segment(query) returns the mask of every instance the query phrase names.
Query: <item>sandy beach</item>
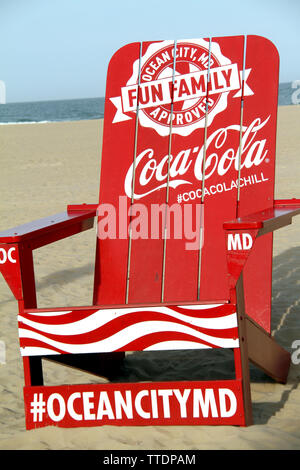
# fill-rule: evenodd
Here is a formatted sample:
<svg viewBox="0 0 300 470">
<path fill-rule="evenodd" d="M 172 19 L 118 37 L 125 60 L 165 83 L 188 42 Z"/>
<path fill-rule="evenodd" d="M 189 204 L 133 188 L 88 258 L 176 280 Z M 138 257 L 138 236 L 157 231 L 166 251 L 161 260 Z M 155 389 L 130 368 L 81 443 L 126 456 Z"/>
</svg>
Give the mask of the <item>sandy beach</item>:
<svg viewBox="0 0 300 470">
<path fill-rule="evenodd" d="M 229 427 L 150 426 L 146 427 L 118 427 L 110 426 L 69 429 L 49 427 L 29 431 L 25 430 L 23 399 L 23 367 L 19 352 L 17 322 L 17 303 L 1 275 L 0 282 L 0 339 L 5 345 L 5 360 L 0 365 L 0 449 L 108 449 L 115 450 L 154 449 L 158 450 L 177 449 L 258 449 L 300 449 L 300 364 L 292 363 L 287 384 L 277 384 L 251 365 L 251 385 L 254 425 L 247 428 Z M 100 120 L 0 126 L 1 189 L 0 194 L 0 230 L 63 211 L 72 203 L 97 203 L 99 188 L 102 124 Z M 36 281 L 39 307 L 49 307 L 57 305 L 90 305 L 92 300 L 95 230 L 89 230 L 79 235 L 36 250 L 34 254 Z M 293 353 L 292 343 L 300 338 L 300 219 L 298 215 L 291 225 L 276 231 L 274 242 L 272 330 L 279 344 Z M 279 106 L 278 120 L 276 175 L 275 191 L 276 198 L 300 197 L 300 106 Z M 149 354 L 138 353 L 128 356 L 126 365 L 130 379 L 148 380 L 159 379 L 206 379 L 210 364 L 210 360 L 197 359 L 197 352 Z M 83 377 L 81 372 L 44 362 L 45 384 L 76 383 L 102 381 L 90 375 Z M 221 376 L 227 363 L 227 355 L 215 354 L 214 363 Z"/>
</svg>

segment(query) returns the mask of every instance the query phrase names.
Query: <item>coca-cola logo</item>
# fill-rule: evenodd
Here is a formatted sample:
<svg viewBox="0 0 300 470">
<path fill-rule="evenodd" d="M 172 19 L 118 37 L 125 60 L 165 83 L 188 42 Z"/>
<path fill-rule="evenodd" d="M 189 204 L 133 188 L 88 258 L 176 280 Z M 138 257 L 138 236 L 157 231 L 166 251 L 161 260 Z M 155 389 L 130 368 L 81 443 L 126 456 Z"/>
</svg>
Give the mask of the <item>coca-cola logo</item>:
<svg viewBox="0 0 300 470">
<path fill-rule="evenodd" d="M 127 196 L 131 197 L 133 176 L 135 179 L 135 191 L 133 195 L 135 200 L 140 199 L 168 185 L 172 188 L 176 188 L 181 185 L 191 185 L 196 181 L 202 181 L 202 175 L 204 152 L 204 147 L 196 146 L 182 150 L 175 155 L 155 155 L 153 148 L 147 148 L 139 153 L 127 172 L 124 188 Z M 237 172 L 239 168 L 250 168 L 260 166 L 267 156 L 266 139 L 260 138 L 257 134 L 269 121 L 270 115 L 263 121 L 259 118 L 254 119 L 250 125 L 242 127 L 241 152 L 241 161 L 239 161 L 239 145 L 235 148 L 228 146 L 228 138 L 230 134 L 240 132 L 240 125 L 234 124 L 218 129 L 208 137 L 206 145 L 206 158 L 204 170 L 205 181 L 216 174 L 222 177 L 232 168 Z M 185 177 L 188 173 L 189 178 Z"/>
<path fill-rule="evenodd" d="M 139 109 L 138 116 L 141 126 L 153 128 L 159 135 L 164 136 L 169 134 L 172 121 L 172 133 L 187 136 L 196 129 L 211 124 L 215 116 L 226 109 L 229 92 L 235 91 L 234 96 L 241 96 L 241 73 L 238 69 L 238 65 L 223 55 L 218 44 L 201 39 L 191 41 L 178 41 L 174 47 L 174 41 L 165 41 L 151 44 L 141 59 L 137 59 L 133 65 L 133 72 L 125 86 L 121 88 L 120 96 L 111 98 L 112 103 L 116 106 L 117 110 L 113 122 L 117 123 L 132 118 L 126 113 L 135 112 Z M 244 86 L 247 94 L 253 93 L 248 86 Z M 251 72 L 247 70 L 245 76 Z"/>
</svg>

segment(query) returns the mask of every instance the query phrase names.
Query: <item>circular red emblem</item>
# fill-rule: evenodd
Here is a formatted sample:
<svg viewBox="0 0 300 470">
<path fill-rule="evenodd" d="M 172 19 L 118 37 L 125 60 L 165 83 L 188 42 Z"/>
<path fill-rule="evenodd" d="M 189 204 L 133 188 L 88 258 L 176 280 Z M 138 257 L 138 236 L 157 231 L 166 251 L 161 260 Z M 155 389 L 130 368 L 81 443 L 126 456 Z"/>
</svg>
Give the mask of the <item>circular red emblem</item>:
<svg viewBox="0 0 300 470">
<path fill-rule="evenodd" d="M 140 105 L 139 118 L 141 125 L 154 128 L 161 136 L 168 135 L 172 119 L 172 132 L 187 136 L 197 128 L 204 127 L 205 116 L 207 108 L 208 126 L 212 121 L 215 115 L 225 109 L 227 105 L 227 93 L 219 93 L 215 92 L 207 95 L 209 88 L 207 81 L 208 69 L 231 64 L 230 60 L 222 55 L 218 44 L 212 42 L 209 52 L 209 42 L 203 39 L 186 41 L 182 40 L 176 43 L 176 49 L 173 41 L 165 41 L 151 44 L 141 59 L 141 63 L 139 101 Z M 151 106 L 145 105 L 150 100 L 151 87 L 146 85 L 153 83 L 158 84 L 155 92 L 159 95 L 159 83 L 168 82 L 168 86 L 173 86 L 174 95 L 174 101 L 172 105 L 170 100 L 158 100 L 160 104 Z M 134 72 L 127 85 L 139 82 L 137 61 L 134 65 Z"/>
<path fill-rule="evenodd" d="M 216 95 L 208 97 L 204 96 L 197 98 L 189 98 L 188 93 L 187 86 L 183 80 L 177 85 L 176 81 L 176 77 L 193 74 L 207 70 L 209 65 L 219 66 L 220 64 L 217 58 L 212 54 L 209 55 L 207 49 L 197 44 L 186 43 L 179 45 L 176 49 L 176 56 L 174 62 L 174 45 L 164 47 L 148 58 L 141 69 L 141 83 L 146 83 L 151 80 L 159 80 L 174 77 L 174 89 L 178 85 L 177 94 L 182 96 L 182 99 L 173 104 L 173 110 L 171 110 L 171 104 L 163 104 L 158 107 L 146 108 L 144 111 L 148 118 L 159 125 L 169 127 L 172 113 L 172 123 L 173 129 L 178 127 L 189 126 L 203 119 L 206 111 L 206 102 L 208 113 L 212 111 L 219 101 L 220 95 Z M 139 99 L 147 98 L 142 96 Z"/>
</svg>

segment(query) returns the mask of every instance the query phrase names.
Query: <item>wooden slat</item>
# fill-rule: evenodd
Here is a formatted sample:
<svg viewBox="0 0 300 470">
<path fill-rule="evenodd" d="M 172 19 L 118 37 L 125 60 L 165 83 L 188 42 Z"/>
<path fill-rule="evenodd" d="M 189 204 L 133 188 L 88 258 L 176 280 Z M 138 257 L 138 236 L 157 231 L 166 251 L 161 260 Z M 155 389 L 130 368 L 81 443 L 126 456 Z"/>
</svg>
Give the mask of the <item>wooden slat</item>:
<svg viewBox="0 0 300 470">
<path fill-rule="evenodd" d="M 249 35 L 246 39 L 245 73 L 243 121 L 243 138 L 240 199 L 239 203 L 238 218 L 246 215 L 273 207 L 274 195 L 276 136 L 276 130 L 278 95 L 278 75 L 279 67 L 278 52 L 270 41 L 262 37 Z M 269 233 L 255 241 L 255 246 L 250 255 L 244 270 L 246 309 L 247 315 L 259 322 L 269 333 L 271 326 L 271 300 L 272 266 L 273 234 Z"/>
<path fill-rule="evenodd" d="M 204 196 L 204 242 L 201 254 L 201 267 L 200 300 L 229 296 L 228 285 L 226 275 L 226 260 L 223 236 L 223 220 L 236 216 L 237 196 L 237 188 L 232 182 L 236 182 L 238 178 L 238 168 L 236 157 L 239 147 L 242 97 L 241 90 L 233 90 L 228 93 L 224 103 L 225 109 L 216 115 L 209 125 L 207 132 L 208 145 L 206 158 L 207 162 L 205 188 L 210 192 Z M 239 75 L 243 70 L 244 44 L 244 36 L 212 38 L 212 45 L 216 44 L 220 49 L 221 54 L 232 64 L 236 65 Z M 224 93 L 220 98 L 216 95 L 208 95 L 214 99 L 224 99 Z M 211 68 L 211 75 L 218 64 L 214 63 Z M 218 193 L 217 188 L 223 189 Z M 223 190 L 225 184 L 227 191 Z M 212 53 L 215 51 L 212 46 Z"/>
<path fill-rule="evenodd" d="M 236 378 L 242 380 L 243 397 L 244 407 L 245 425 L 249 425 L 253 424 L 250 381 L 249 359 L 248 348 L 248 339 L 245 316 L 245 305 L 244 288 L 243 273 L 238 279 L 235 292 L 237 308 L 237 316 L 239 335 L 239 341 L 240 347 L 234 351 L 235 359 Z"/>
<path fill-rule="evenodd" d="M 162 107 L 142 108 L 139 113 L 138 130 L 138 138 L 136 151 L 138 158 L 145 154 L 136 167 L 134 187 L 135 191 L 133 208 L 137 209 L 141 203 L 148 230 L 147 238 L 142 237 L 133 239 L 131 244 L 129 281 L 128 288 L 128 304 L 134 304 L 144 302 L 157 302 L 161 301 L 164 289 L 164 280 L 165 270 L 164 266 L 165 244 L 163 239 L 165 210 L 164 206 L 168 200 L 169 186 L 169 167 L 171 148 L 172 125 L 170 121 L 162 119 L 164 135 L 160 135 L 156 130 L 150 127 L 145 120 L 149 120 L 152 113 L 164 113 L 172 115 L 172 101 Z M 141 58 L 141 86 L 163 78 L 173 79 L 176 54 L 174 52 L 176 45 L 175 40 L 165 42 L 143 43 Z M 160 216 L 156 218 L 158 230 L 158 239 L 151 236 L 154 221 L 152 209 L 154 206 L 161 209 Z M 164 177 L 161 181 L 157 181 L 155 167 L 162 162 L 164 163 L 162 170 Z M 157 66 L 156 57 L 167 59 L 163 64 Z M 143 174 L 148 180 L 147 185 L 143 185 Z M 142 103 L 144 97 L 140 91 L 139 99 Z M 156 69 L 149 64 L 153 61 Z M 153 75 L 147 74 L 148 69 Z M 139 217 L 139 212 L 134 214 Z M 149 163 L 149 169 L 145 171 Z M 162 188 L 157 189 L 158 185 Z"/>
<path fill-rule="evenodd" d="M 205 166 L 205 152 L 207 129 L 207 106 L 210 60 L 210 38 L 203 38 L 196 44 L 189 47 L 189 41 L 179 40 L 178 45 L 179 55 L 176 66 L 176 72 L 182 76 L 197 71 L 205 71 L 207 76 L 206 96 L 200 100 L 189 100 L 176 103 L 174 107 L 174 127 L 172 137 L 172 149 L 173 159 L 179 159 L 178 155 L 183 155 L 181 162 L 182 167 L 189 165 L 188 171 L 172 179 L 183 179 L 186 183 L 170 191 L 169 205 L 179 211 L 180 217 L 178 224 L 182 231 L 182 239 L 176 239 L 176 227 L 172 226 L 176 219 L 170 219 L 169 230 L 170 236 L 166 243 L 165 301 L 176 301 L 199 300 L 201 264 L 201 244 L 200 237 L 202 237 L 201 222 L 203 198 L 200 191 L 204 185 L 205 172 L 201 171 Z M 192 117 L 198 106 L 200 117 L 197 128 L 192 132 L 187 130 L 187 136 L 181 133 L 179 116 L 189 113 Z M 180 197 L 181 193 L 198 190 L 198 198 L 184 202 Z M 195 161 L 202 147 L 204 156 L 201 166 L 198 170 L 197 179 L 195 175 Z M 195 233 L 195 240 L 189 239 L 186 232 L 188 228 Z M 185 46 L 188 51 L 187 57 L 179 53 Z M 193 242 L 194 246 L 190 251 L 187 246 Z M 202 56 L 203 62 L 199 61 Z M 194 56 L 191 55 L 195 49 Z M 196 234 L 199 239 L 197 243 Z"/>
<path fill-rule="evenodd" d="M 120 99 L 122 87 L 126 87 L 127 83 L 132 75 L 134 62 L 139 60 L 141 43 L 137 42 L 126 45 L 115 53 L 110 62 L 107 73 L 105 105 L 102 152 L 101 167 L 99 204 L 98 213 L 98 235 L 96 249 L 94 291 L 93 304 L 125 304 L 128 254 L 128 240 L 127 231 L 129 220 L 128 212 L 130 200 L 125 193 L 124 186 L 126 175 L 133 162 L 136 124 L 136 109 L 128 113 L 127 117 L 118 121 L 118 113 L 115 99 Z M 117 216 L 115 238 L 111 234 L 107 238 L 101 237 L 100 230 L 101 220 L 105 220 L 105 214 L 101 214 L 101 208 L 105 211 L 105 207 L 112 210 L 113 214 Z M 121 224 L 125 233 L 119 234 Z M 120 202 L 122 207 L 118 206 Z"/>
<path fill-rule="evenodd" d="M 77 306 L 61 307 L 45 308 L 24 308 L 24 313 L 32 313 L 36 314 L 44 312 L 53 312 L 57 311 L 61 312 L 66 311 L 72 311 L 75 316 L 77 311 L 90 310 L 101 309 L 105 309 L 112 308 L 110 309 L 128 308 L 128 305 L 123 304 L 110 305 L 112 304 L 100 305 Z M 175 306 L 179 304 L 176 302 L 159 302 L 157 303 L 145 303 L 135 304 L 134 308 L 156 307 L 165 306 Z M 192 301 L 190 302 L 182 302 L 181 305 L 184 306 L 195 305 L 199 305 L 199 301 Z M 201 302 L 201 305 L 208 305 L 209 306 L 217 302 L 209 301 L 207 302 Z M 228 299 L 218 302 L 218 304 L 227 304 L 229 303 Z"/>
<path fill-rule="evenodd" d="M 89 211 L 73 212 L 64 212 L 28 223 L 0 232 L 0 239 L 1 243 L 13 243 L 21 241 L 30 240 L 44 236 L 50 233 L 58 233 L 71 226 L 82 222 L 88 219 L 92 219 L 96 214 L 96 210 L 87 210 Z"/>
<path fill-rule="evenodd" d="M 290 353 L 284 349 L 263 329 L 256 324 L 250 319 L 250 318 L 246 318 L 246 327 L 248 346 L 248 353 L 250 361 L 256 365 L 268 375 L 278 382 L 282 383 L 286 383 L 290 365 L 291 358 L 290 357 Z"/>
<path fill-rule="evenodd" d="M 223 223 L 224 228 L 228 230 L 245 229 L 260 229 L 271 230 L 273 226 L 275 227 L 279 227 L 290 224 L 292 218 L 300 213 L 300 204 L 298 207 L 295 205 L 291 206 L 285 205 L 281 205 L 277 204 L 275 207 L 271 208 L 241 217 L 233 221 Z"/>
</svg>

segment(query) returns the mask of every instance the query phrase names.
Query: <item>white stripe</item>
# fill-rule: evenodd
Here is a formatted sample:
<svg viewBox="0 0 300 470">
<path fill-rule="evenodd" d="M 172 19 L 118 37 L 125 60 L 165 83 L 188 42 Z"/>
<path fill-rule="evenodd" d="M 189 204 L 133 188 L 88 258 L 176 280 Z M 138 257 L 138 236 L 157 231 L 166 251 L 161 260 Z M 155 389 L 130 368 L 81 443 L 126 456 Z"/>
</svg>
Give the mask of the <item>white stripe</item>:
<svg viewBox="0 0 300 470">
<path fill-rule="evenodd" d="M 147 348 L 145 348 L 145 351 L 166 350 L 195 349 L 211 349 L 211 347 L 206 345 L 192 342 L 184 341 L 164 341 L 166 342 L 161 342 L 154 345 L 150 346 Z"/>
<path fill-rule="evenodd" d="M 219 307 L 228 304 L 205 304 L 197 305 L 199 304 L 195 304 L 191 305 L 181 305 L 177 307 L 184 309 L 197 310 L 204 310 Z"/>
<path fill-rule="evenodd" d="M 26 312 L 26 314 L 33 316 L 46 316 L 44 317 L 51 316 L 55 316 L 64 315 L 72 312 L 72 310 L 70 311 L 50 311 L 45 312 L 41 311 L 35 312 Z"/>
<path fill-rule="evenodd" d="M 28 355 L 32 356 L 37 355 L 56 355 L 60 354 L 53 350 L 45 347 L 46 348 L 40 347 L 34 347 L 36 346 L 32 347 L 21 348 L 21 355 L 24 356 Z"/>
</svg>

